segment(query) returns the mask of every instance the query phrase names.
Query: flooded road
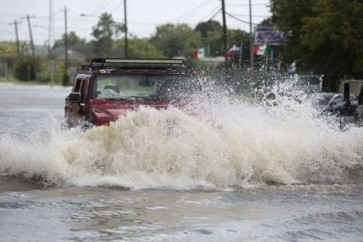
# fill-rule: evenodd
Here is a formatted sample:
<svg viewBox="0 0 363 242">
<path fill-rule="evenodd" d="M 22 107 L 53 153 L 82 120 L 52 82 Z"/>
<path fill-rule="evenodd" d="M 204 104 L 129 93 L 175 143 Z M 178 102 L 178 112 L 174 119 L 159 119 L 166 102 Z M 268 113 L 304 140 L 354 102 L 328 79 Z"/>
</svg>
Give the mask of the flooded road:
<svg viewBox="0 0 363 242">
<path fill-rule="evenodd" d="M 316 115 L 309 105 L 292 103 L 284 99 L 279 107 L 268 108 L 245 103 L 218 102 L 213 108 L 218 126 L 188 116 L 173 108 L 160 111 L 142 108 L 107 127 L 100 127 L 85 131 L 76 129 L 68 131 L 61 131 L 64 99 L 71 88 L 56 87 L 28 86 L 0 83 L 0 241 L 320 241 L 363 241 L 363 130 L 353 127 L 344 132 L 336 128 L 335 118 Z"/>
</svg>

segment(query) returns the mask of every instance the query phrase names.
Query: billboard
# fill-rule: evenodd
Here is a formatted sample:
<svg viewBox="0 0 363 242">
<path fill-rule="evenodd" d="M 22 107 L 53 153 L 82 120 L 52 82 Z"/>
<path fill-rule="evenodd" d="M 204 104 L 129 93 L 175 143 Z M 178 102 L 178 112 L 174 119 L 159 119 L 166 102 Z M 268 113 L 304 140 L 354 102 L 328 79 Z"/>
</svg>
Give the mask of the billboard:
<svg viewBox="0 0 363 242">
<path fill-rule="evenodd" d="M 262 44 L 277 45 L 281 44 L 285 41 L 286 37 L 284 32 L 278 31 L 276 27 L 272 26 L 256 26 L 255 29 L 255 44 Z"/>
</svg>

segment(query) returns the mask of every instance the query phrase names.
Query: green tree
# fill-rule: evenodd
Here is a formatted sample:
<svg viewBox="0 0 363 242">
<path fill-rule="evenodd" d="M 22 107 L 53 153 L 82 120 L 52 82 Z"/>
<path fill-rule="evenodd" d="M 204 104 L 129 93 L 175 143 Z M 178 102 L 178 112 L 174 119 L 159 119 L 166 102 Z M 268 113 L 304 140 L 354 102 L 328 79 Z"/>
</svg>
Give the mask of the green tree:
<svg viewBox="0 0 363 242">
<path fill-rule="evenodd" d="M 308 56 L 308 60 L 310 64 L 315 66 L 325 74 L 329 81 L 326 85 L 326 89 L 337 90 L 340 79 L 343 79 L 345 75 L 353 75 L 357 77 L 363 77 L 363 2 L 360 0 L 345 1 L 333 0 L 322 0 L 317 3 L 314 9 L 314 16 L 310 17 L 306 17 L 302 19 L 303 24 L 302 31 L 302 44 L 309 49 Z"/>
<path fill-rule="evenodd" d="M 277 26 L 279 30 L 284 32 L 288 35 L 288 40 L 283 49 L 283 56 L 286 63 L 290 63 L 298 58 L 299 61 L 299 68 L 308 69 L 302 64 L 306 63 L 306 54 L 309 50 L 305 46 L 301 46 L 301 33 L 303 24 L 302 19 L 306 17 L 313 16 L 313 7 L 317 1 L 315 0 L 271 0 L 271 9 L 272 15 L 271 20 L 273 24 Z"/>
<path fill-rule="evenodd" d="M 33 64 L 33 58 L 30 56 L 25 56 L 20 60 L 16 62 L 14 69 L 14 77 L 19 80 L 24 81 L 34 81 L 35 79 L 35 71 L 38 73 L 40 71 L 41 65 L 41 61 L 42 61 L 40 57 L 35 58 L 35 66 Z M 34 66 L 37 69 L 35 70 L 34 71 Z"/>
<path fill-rule="evenodd" d="M 170 24 L 166 24 L 157 27 L 155 35 L 150 38 L 150 42 L 165 56 L 170 58 L 177 56 L 192 56 L 193 51 L 200 47 L 201 41 L 200 33 L 192 29 L 189 25 L 185 24 L 176 24 L 178 25 Z"/>
<path fill-rule="evenodd" d="M 10 74 L 12 72 L 14 65 L 18 60 L 19 62 L 20 58 L 18 58 L 17 48 L 17 44 L 15 42 L 11 42 L 1 41 L 0 44 L 0 62 L 1 60 L 0 67 L 0 76 L 6 76 Z M 21 51 L 22 53 L 22 47 L 20 46 L 20 57 L 22 56 Z"/>
<path fill-rule="evenodd" d="M 0 56 L 3 57 L 16 57 L 17 55 L 17 46 L 15 42 L 11 42 L 1 41 L 0 44 Z"/>
<path fill-rule="evenodd" d="M 304 71 L 315 71 L 325 75 L 323 86 L 325 90 L 337 91 L 340 80 L 347 75 L 363 76 L 363 67 L 363 4 L 361 0 L 271 0 L 272 22 L 282 31 L 288 33 L 288 42 L 283 48 L 283 56 L 286 62 L 297 60 L 298 69 Z"/>
<path fill-rule="evenodd" d="M 131 38 L 129 38 L 128 43 L 128 57 L 131 58 L 162 58 L 164 57 L 162 53 L 153 45 L 150 42 L 147 38 L 139 39 L 135 37 Z M 116 45 L 115 56 L 120 57 L 124 51 L 124 45 L 125 47 L 124 41 L 123 39 L 115 41 L 115 47 Z"/>
<path fill-rule="evenodd" d="M 79 37 L 75 32 L 71 31 L 67 36 L 68 45 L 71 46 L 82 46 L 86 45 L 86 40 L 82 38 Z M 64 46 L 65 44 L 65 34 L 63 34 L 62 39 L 58 40 L 56 40 L 53 46 L 53 48 L 56 48 L 60 46 Z"/>
<path fill-rule="evenodd" d="M 221 33 L 222 29 L 222 28 L 221 24 L 217 21 L 213 20 L 210 20 L 206 22 L 202 22 L 198 24 L 195 28 L 195 30 L 200 32 L 202 37 L 203 38 L 207 38 L 210 34 L 215 33 Z"/>
<path fill-rule="evenodd" d="M 101 57 L 107 57 L 111 55 L 113 48 L 114 41 L 113 36 L 117 36 L 118 34 L 124 30 L 123 25 L 117 23 L 113 20 L 112 15 L 107 13 L 103 13 L 100 17 L 100 18 L 96 26 L 93 27 L 93 31 L 92 34 L 95 38 L 95 41 L 93 41 L 94 46 L 94 50 L 97 55 Z"/>
</svg>

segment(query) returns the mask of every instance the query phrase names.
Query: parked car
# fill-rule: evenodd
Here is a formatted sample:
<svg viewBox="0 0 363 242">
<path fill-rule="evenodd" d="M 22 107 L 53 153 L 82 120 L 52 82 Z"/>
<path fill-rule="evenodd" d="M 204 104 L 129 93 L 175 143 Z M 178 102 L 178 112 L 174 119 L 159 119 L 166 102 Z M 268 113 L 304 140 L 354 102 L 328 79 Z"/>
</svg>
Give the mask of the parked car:
<svg viewBox="0 0 363 242">
<path fill-rule="evenodd" d="M 180 59 L 127 59 L 97 58 L 92 60 L 90 66 L 91 74 L 79 74 L 76 78 L 70 94 L 65 98 L 65 116 L 67 127 L 74 127 L 79 125 L 88 126 L 93 126 L 108 125 L 131 110 L 135 110 L 141 106 L 146 106 L 158 109 L 164 109 L 171 105 L 178 107 L 182 107 L 194 95 L 198 95 L 203 90 L 199 79 L 194 71 L 186 66 L 184 60 Z"/>
<path fill-rule="evenodd" d="M 334 109 L 335 108 L 340 107 L 345 103 L 344 99 L 344 95 L 340 93 L 338 94 L 336 94 L 329 100 L 328 105 L 329 107 Z M 350 102 L 353 102 L 357 101 L 357 96 L 352 94 L 350 94 Z"/>
<path fill-rule="evenodd" d="M 312 103 L 314 107 L 320 110 L 324 110 L 328 108 L 329 107 L 329 103 L 331 99 L 339 93 L 333 92 L 316 92 L 318 93 L 314 93 L 311 98 L 312 99 Z"/>
<path fill-rule="evenodd" d="M 344 95 L 342 94 L 335 94 L 329 101 L 328 106 L 325 111 L 331 112 L 340 116 L 353 116 L 358 103 L 356 95 L 350 94 L 349 102 L 344 100 Z"/>
</svg>

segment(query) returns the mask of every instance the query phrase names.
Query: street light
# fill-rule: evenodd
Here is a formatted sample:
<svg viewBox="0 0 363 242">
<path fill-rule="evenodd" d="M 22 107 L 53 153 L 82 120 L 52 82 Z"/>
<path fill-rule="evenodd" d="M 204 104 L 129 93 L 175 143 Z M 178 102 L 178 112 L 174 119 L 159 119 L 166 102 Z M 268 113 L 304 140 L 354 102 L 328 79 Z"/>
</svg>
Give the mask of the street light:
<svg viewBox="0 0 363 242">
<path fill-rule="evenodd" d="M 83 13 L 81 13 L 80 16 L 85 17 L 97 17 L 99 16 L 87 14 Z"/>
</svg>

